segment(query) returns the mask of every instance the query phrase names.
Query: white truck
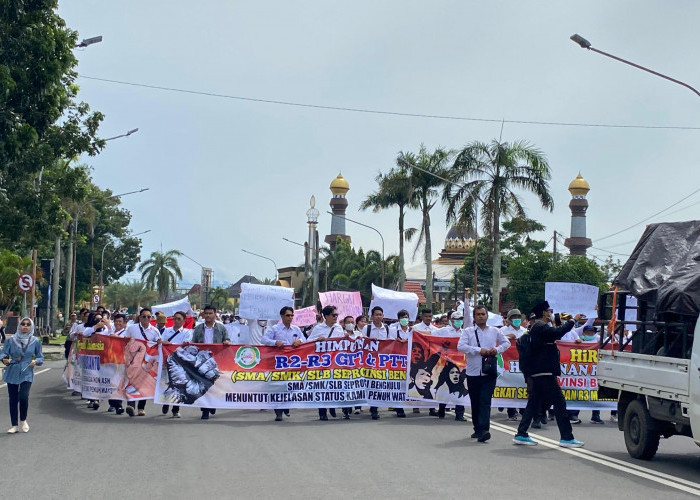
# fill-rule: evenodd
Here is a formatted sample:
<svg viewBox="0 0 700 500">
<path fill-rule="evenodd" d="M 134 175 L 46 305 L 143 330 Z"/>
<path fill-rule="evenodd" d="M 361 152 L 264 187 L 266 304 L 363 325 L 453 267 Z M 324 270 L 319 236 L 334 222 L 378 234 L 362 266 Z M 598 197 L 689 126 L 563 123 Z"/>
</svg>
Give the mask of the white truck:
<svg viewBox="0 0 700 500">
<path fill-rule="evenodd" d="M 601 335 L 598 369 L 599 398 L 615 398 L 618 402 L 618 428 L 623 432 L 628 453 L 634 458 L 650 460 L 657 452 L 661 436 L 667 438 L 674 435 L 690 436 L 700 447 L 700 341 L 692 342 L 700 333 L 698 314 L 700 307 L 700 221 L 650 224 L 616 279 L 617 291 L 601 295 L 598 310 L 603 320 L 615 319 L 614 323 L 608 325 L 608 335 Z M 636 297 L 636 306 L 629 306 L 629 296 Z"/>
</svg>

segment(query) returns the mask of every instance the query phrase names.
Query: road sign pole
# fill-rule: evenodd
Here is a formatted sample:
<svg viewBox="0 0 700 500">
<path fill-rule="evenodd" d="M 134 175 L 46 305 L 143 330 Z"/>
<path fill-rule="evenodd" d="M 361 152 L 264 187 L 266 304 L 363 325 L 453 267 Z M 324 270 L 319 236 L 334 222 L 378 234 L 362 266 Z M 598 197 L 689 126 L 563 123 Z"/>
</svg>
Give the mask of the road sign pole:
<svg viewBox="0 0 700 500">
<path fill-rule="evenodd" d="M 34 294 L 36 282 L 37 253 L 37 251 L 35 248 L 32 253 L 32 257 L 33 261 L 32 266 L 32 284 L 30 292 L 30 302 L 31 308 L 30 313 L 30 317 L 34 322 L 35 312 L 35 306 L 34 308 L 35 300 Z"/>
</svg>

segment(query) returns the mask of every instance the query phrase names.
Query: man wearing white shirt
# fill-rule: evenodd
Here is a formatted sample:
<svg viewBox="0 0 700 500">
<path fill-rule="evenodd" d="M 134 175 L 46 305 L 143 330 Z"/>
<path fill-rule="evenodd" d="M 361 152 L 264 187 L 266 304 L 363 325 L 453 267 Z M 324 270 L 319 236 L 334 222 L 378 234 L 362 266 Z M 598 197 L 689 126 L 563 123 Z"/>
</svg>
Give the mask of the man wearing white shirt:
<svg viewBox="0 0 700 500">
<path fill-rule="evenodd" d="M 125 314 L 119 313 L 113 316 L 114 331 L 110 333 L 110 337 L 121 337 L 125 330 L 126 318 Z M 123 403 L 122 400 L 110 399 L 108 401 L 109 405 L 108 412 L 116 411 L 116 415 L 120 415 L 124 413 Z"/>
<path fill-rule="evenodd" d="M 371 316 L 371 323 L 366 326 L 363 331 L 363 336 L 369 338 L 380 340 L 385 340 L 390 339 L 388 327 L 383 322 L 384 317 L 383 314 L 383 309 L 379 306 L 372 307 Z M 377 421 L 380 417 L 378 411 L 378 407 L 370 407 L 371 418 Z"/>
<path fill-rule="evenodd" d="M 366 325 L 363 331 L 363 336 L 367 338 L 371 338 L 379 340 L 384 340 L 389 339 L 389 332 L 387 327 L 383 322 L 384 317 L 383 314 L 383 308 L 376 306 L 371 310 L 371 320 L 370 324 Z"/>
<path fill-rule="evenodd" d="M 138 316 L 139 322 L 131 325 L 127 327 L 122 336 L 126 338 L 133 338 L 153 343 L 157 343 L 160 339 L 160 333 L 155 327 L 151 325 L 150 321 L 153 315 L 151 309 L 146 307 L 141 309 Z M 132 418 L 135 414 L 135 405 L 138 411 L 138 416 L 145 416 L 146 400 L 139 400 L 138 403 L 131 401 L 127 404 L 126 413 Z"/>
<path fill-rule="evenodd" d="M 290 346 L 297 347 L 304 342 L 304 335 L 298 327 L 292 324 L 294 313 L 293 307 L 284 306 L 280 311 L 281 322 L 266 330 L 261 340 L 262 345 L 282 348 L 286 346 Z M 283 413 L 289 415 L 289 409 L 275 409 L 276 416 L 275 421 L 282 421 Z"/>
<path fill-rule="evenodd" d="M 196 325 L 191 335 L 190 343 L 219 344 L 230 344 L 228 332 L 222 323 L 216 321 L 216 308 L 211 305 L 205 305 L 202 312 L 204 323 Z M 208 420 L 210 414 L 215 416 L 216 408 L 202 408 L 201 420 Z"/>
<path fill-rule="evenodd" d="M 397 340 L 401 342 L 407 342 L 409 336 L 413 329 L 409 325 L 410 322 L 408 310 L 401 310 L 397 313 L 398 319 L 397 323 L 393 323 L 389 326 L 388 337 L 391 339 Z"/>
<path fill-rule="evenodd" d="M 186 317 L 186 313 L 182 311 L 178 311 L 173 316 L 173 327 L 166 327 L 161 334 L 161 343 L 164 345 L 169 345 L 174 344 L 179 345 L 190 341 L 191 331 L 183 327 Z M 176 419 L 181 417 L 179 413 L 180 407 L 177 405 L 173 405 L 172 410 L 172 418 Z M 164 415 L 168 413 L 169 405 L 162 405 L 162 412 Z"/>
<path fill-rule="evenodd" d="M 341 338 L 346 336 L 346 330 L 337 323 L 338 319 L 338 314 L 337 310 L 334 306 L 328 305 L 323 308 L 321 312 L 325 322 L 316 324 L 308 336 L 307 342 L 321 341 L 332 338 Z M 327 414 L 328 408 L 318 408 L 319 420 L 326 421 L 328 420 Z M 335 408 L 330 408 L 330 415 L 335 418 L 336 414 Z"/>
<path fill-rule="evenodd" d="M 498 328 L 487 326 L 488 313 L 484 305 L 477 305 L 474 309 L 474 320 L 475 326 L 464 330 L 458 344 L 458 350 L 465 353 L 467 358 L 466 372 L 468 388 L 472 411 L 472 418 L 475 432 L 471 436 L 481 442 L 486 442 L 491 438 L 490 431 L 490 419 L 491 401 L 497 378 L 497 374 L 482 374 L 482 358 L 491 357 L 504 352 L 511 346 L 510 342 Z"/>
<path fill-rule="evenodd" d="M 315 325 L 309 334 L 307 341 L 310 342 L 320 340 L 325 340 L 331 338 L 339 338 L 345 336 L 345 329 L 338 324 L 338 314 L 337 309 L 333 306 L 329 305 L 322 308 L 322 314 L 324 321 Z"/>
<path fill-rule="evenodd" d="M 463 313 L 458 310 L 453 312 L 448 313 L 448 318 L 449 326 L 440 329 L 433 335 L 443 337 L 457 337 L 461 338 L 463 331 L 463 326 L 464 322 L 463 317 Z M 455 420 L 460 421 L 466 421 L 465 416 L 464 418 L 465 408 L 463 405 L 455 405 Z M 445 416 L 446 404 L 440 402 L 437 417 L 443 419 Z"/>
<path fill-rule="evenodd" d="M 421 322 L 413 326 L 413 331 L 427 335 L 432 335 L 436 333 L 439 328 L 432 324 L 433 314 L 431 309 L 425 308 L 421 312 Z"/>
<path fill-rule="evenodd" d="M 518 340 L 523 334 L 527 333 L 527 329 L 522 327 L 522 315 L 519 309 L 512 309 L 507 313 L 506 320 L 506 325 L 501 328 L 501 332 L 510 340 Z M 519 416 L 518 409 L 514 408 L 507 408 L 507 416 L 509 421 L 518 421 L 520 417 Z M 503 408 L 499 408 L 499 412 L 503 410 Z"/>
</svg>

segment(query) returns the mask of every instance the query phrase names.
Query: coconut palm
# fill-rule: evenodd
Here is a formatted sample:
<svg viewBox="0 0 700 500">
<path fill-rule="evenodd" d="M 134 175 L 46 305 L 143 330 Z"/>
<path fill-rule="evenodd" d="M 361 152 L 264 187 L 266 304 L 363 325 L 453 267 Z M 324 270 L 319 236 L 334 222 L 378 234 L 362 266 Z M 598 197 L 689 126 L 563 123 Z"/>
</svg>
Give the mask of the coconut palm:
<svg viewBox="0 0 700 500">
<path fill-rule="evenodd" d="M 439 199 L 439 190 L 443 185 L 448 169 L 448 164 L 451 160 L 452 152 L 439 147 L 432 153 L 428 152 L 425 146 L 421 145 L 420 151 L 416 154 L 408 152 L 400 152 L 397 158 L 397 165 L 401 168 L 411 172 L 410 181 L 412 196 L 422 215 L 419 237 L 414 252 L 414 257 L 423 247 L 426 270 L 425 293 L 427 304 L 432 304 L 433 294 L 432 248 L 430 230 L 430 212 Z"/>
<path fill-rule="evenodd" d="M 150 290 L 158 290 L 158 297 L 160 302 L 164 302 L 167 297 L 169 291 L 175 291 L 178 279 L 182 279 L 182 274 L 177 259 L 182 253 L 177 250 L 170 250 L 164 253 L 160 252 L 152 252 L 149 259 L 141 263 L 138 270 L 142 272 L 141 279 L 145 281 Z"/>
<path fill-rule="evenodd" d="M 219 310 L 225 309 L 228 304 L 229 297 L 228 293 L 224 288 L 220 287 L 216 287 L 210 291 L 209 297 L 209 301 L 212 306 Z"/>
<path fill-rule="evenodd" d="M 492 309 L 498 312 L 500 304 L 500 279 L 501 275 L 500 226 L 501 216 L 526 217 L 525 210 L 515 190 L 522 190 L 535 193 L 544 209 L 553 210 L 553 203 L 548 182 L 552 176 L 545 154 L 527 142 L 521 141 L 511 143 L 494 140 L 488 144 L 476 141 L 469 144 L 456 155 L 454 164 L 449 174 L 449 180 L 455 184 L 448 184 L 443 190 L 443 199 L 447 207 L 447 223 L 457 222 L 472 228 L 478 223 L 474 217 L 476 206 L 481 205 L 481 224 L 486 234 L 490 237 L 493 257 L 492 296 Z"/>
<path fill-rule="evenodd" d="M 121 295 L 119 298 L 119 306 L 127 306 L 133 310 L 138 311 L 140 307 L 153 304 L 157 297 L 157 293 L 149 288 L 145 282 L 135 280 L 126 283 L 120 291 Z"/>
<path fill-rule="evenodd" d="M 405 213 L 407 208 L 416 208 L 417 204 L 411 188 L 410 175 L 404 168 L 391 169 L 388 174 L 380 174 L 375 178 L 378 185 L 377 191 L 368 196 L 360 206 L 361 211 L 372 207 L 374 213 L 395 206 L 399 208 L 398 228 L 399 236 L 399 275 L 398 280 L 399 290 L 403 290 L 405 279 L 404 241 L 409 241 L 415 232 L 415 228 L 405 229 L 404 224 Z"/>
</svg>

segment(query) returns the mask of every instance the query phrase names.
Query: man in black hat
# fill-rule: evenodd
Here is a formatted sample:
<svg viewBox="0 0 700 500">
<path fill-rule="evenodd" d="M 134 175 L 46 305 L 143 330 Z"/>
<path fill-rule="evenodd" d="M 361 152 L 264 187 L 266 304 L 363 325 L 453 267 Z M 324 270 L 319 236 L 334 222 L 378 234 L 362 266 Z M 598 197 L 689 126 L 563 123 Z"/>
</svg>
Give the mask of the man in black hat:
<svg viewBox="0 0 700 500">
<path fill-rule="evenodd" d="M 521 337 L 520 360 L 520 367 L 526 380 L 528 393 L 528 402 L 513 442 L 518 445 L 534 445 L 538 443 L 530 438 L 527 432 L 532 420 L 544 404 L 553 404 L 555 416 L 560 433 L 560 446 L 570 448 L 582 447 L 584 443 L 574 438 L 571 425 L 566 407 L 566 402 L 558 382 L 558 377 L 561 373 L 559 351 L 554 341 L 558 340 L 573 328 L 575 323 L 581 319 L 582 315 L 578 314 L 572 319 L 568 319 L 563 325 L 555 329 L 548 324 L 551 318 L 551 310 L 548 302 L 544 301 L 536 305 L 533 309 L 535 320 L 530 327 L 529 333 Z M 525 355 L 522 347 L 530 344 Z M 522 342 L 529 335 L 529 342 Z"/>
</svg>

